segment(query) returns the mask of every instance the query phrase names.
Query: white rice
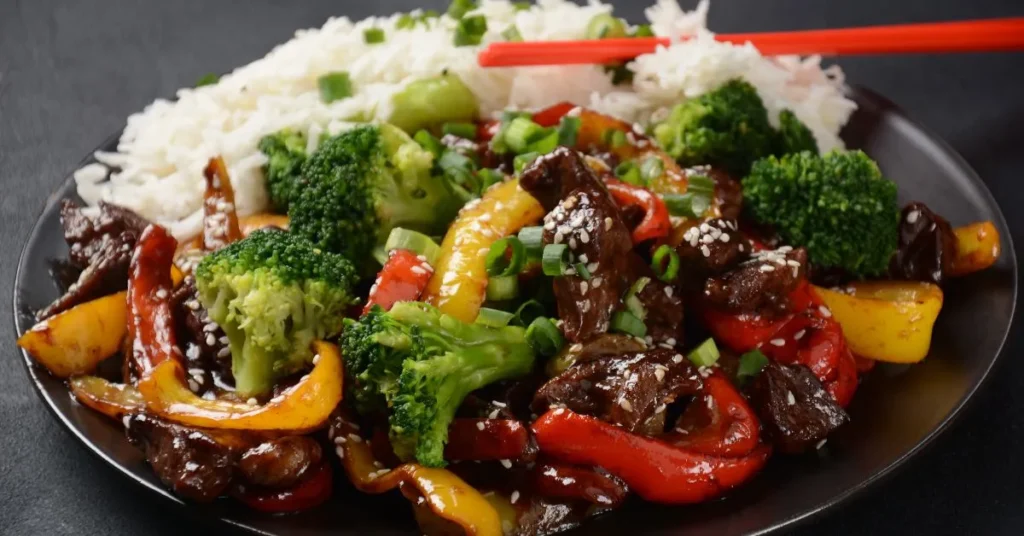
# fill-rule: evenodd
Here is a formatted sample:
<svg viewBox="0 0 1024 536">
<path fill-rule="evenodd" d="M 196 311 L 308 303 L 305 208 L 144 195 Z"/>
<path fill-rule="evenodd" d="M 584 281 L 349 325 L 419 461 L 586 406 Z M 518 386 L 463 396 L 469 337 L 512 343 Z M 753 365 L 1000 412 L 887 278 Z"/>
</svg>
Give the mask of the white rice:
<svg viewBox="0 0 1024 536">
<path fill-rule="evenodd" d="M 600 66 L 575 66 L 483 69 L 476 65 L 477 48 L 452 46 L 454 21 L 445 15 L 413 30 L 395 30 L 398 14 L 353 22 L 343 17 L 330 19 L 321 29 L 303 30 L 265 56 L 222 77 L 215 85 L 178 90 L 176 101 L 159 99 L 129 118 L 116 152 L 96 154 L 96 158 L 114 171 L 98 165 L 85 166 L 75 174 L 79 194 L 91 205 L 102 199 L 131 208 L 147 218 L 168 227 L 178 239 L 195 235 L 201 228 L 203 181 L 201 171 L 210 157 L 220 154 L 228 165 L 241 215 L 262 211 L 268 204 L 261 167 L 266 160 L 256 147 L 260 137 L 287 127 L 304 131 L 314 140 L 323 132 L 337 133 L 356 118 L 387 120 L 391 96 L 413 80 L 433 76 L 446 69 L 460 76 L 477 96 L 484 114 L 494 114 L 508 108 L 535 109 L 566 99 L 633 122 L 647 122 L 680 101 L 703 94 L 731 78 L 742 77 L 755 85 L 774 121 L 779 110 L 789 107 L 813 132 L 822 151 L 842 146 L 837 133 L 856 106 L 842 95 L 843 77 L 837 66 L 822 70 L 819 58 L 763 57 L 752 47 L 718 43 L 706 28 L 707 0 L 702 0 L 694 11 L 683 11 L 675 0 L 660 0 L 645 13 L 657 36 L 695 37 L 640 57 L 629 66 L 636 72 L 634 85 L 616 87 Z M 529 10 L 517 12 L 508 0 L 483 0 L 477 12 L 487 17 L 488 30 L 483 43 L 502 40 L 500 33 L 514 23 L 526 40 L 580 39 L 591 16 L 613 9 L 597 1 L 581 6 L 565 0 L 541 0 Z M 353 97 L 325 105 L 320 99 L 316 80 L 325 73 L 347 70 L 356 90 Z M 370 46 L 363 41 L 363 30 L 370 27 L 384 28 L 386 41 Z"/>
</svg>

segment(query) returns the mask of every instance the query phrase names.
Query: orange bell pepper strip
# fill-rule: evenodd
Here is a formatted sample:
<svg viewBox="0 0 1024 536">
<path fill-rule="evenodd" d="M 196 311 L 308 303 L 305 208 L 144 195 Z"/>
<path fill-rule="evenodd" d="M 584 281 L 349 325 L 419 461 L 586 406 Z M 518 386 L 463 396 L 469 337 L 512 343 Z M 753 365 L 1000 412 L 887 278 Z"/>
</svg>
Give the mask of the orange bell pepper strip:
<svg viewBox="0 0 1024 536">
<path fill-rule="evenodd" d="M 493 243 L 539 220 L 545 214 L 539 202 L 519 186 L 518 180 L 512 179 L 488 189 L 480 200 L 471 202 L 464 207 L 445 235 L 433 274 L 421 299 L 437 307 L 444 313 L 468 323 L 475 321 L 485 297 L 488 278 L 486 270 L 486 256 Z"/>
<path fill-rule="evenodd" d="M 234 193 L 224 159 L 218 156 L 210 159 L 203 172 L 206 183 L 203 206 L 204 210 L 202 241 L 203 249 L 210 251 L 214 251 L 242 238 L 238 217 L 234 204 Z"/>
<path fill-rule="evenodd" d="M 262 431 L 288 431 L 292 433 L 304 433 L 322 427 L 342 398 L 343 363 L 337 347 L 330 343 L 315 340 L 313 347 L 315 353 L 313 370 L 297 383 L 262 406 L 224 400 L 208 400 L 197 396 L 185 385 L 185 371 L 181 364 L 174 360 L 164 361 L 147 374 L 137 386 L 145 402 L 147 411 L 176 423 L 205 428 Z"/>
<path fill-rule="evenodd" d="M 709 455 L 678 447 L 661 440 L 633 434 L 621 428 L 595 418 L 578 414 L 563 408 L 547 411 L 532 426 L 541 452 L 554 458 L 582 465 L 601 466 L 621 479 L 644 500 L 666 504 L 692 504 L 712 499 L 749 480 L 765 465 L 770 453 L 770 447 L 760 446 L 744 457 L 725 457 Z"/>
<path fill-rule="evenodd" d="M 383 467 L 375 458 L 370 447 L 344 411 L 335 414 L 331 437 L 346 474 L 354 486 L 364 493 L 379 494 L 398 488 L 414 505 L 423 501 L 435 515 L 459 525 L 468 535 L 483 536 L 502 536 L 501 519 L 497 511 L 482 494 L 453 473 L 445 469 L 429 468 L 412 463 L 407 463 L 391 469 Z"/>
</svg>

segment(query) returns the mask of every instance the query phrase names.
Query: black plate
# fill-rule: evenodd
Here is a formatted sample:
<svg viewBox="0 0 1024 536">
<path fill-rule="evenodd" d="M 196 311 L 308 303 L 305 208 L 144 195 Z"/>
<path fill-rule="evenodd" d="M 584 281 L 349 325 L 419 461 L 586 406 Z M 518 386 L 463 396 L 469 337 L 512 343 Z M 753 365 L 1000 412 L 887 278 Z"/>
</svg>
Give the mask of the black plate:
<svg viewBox="0 0 1024 536">
<path fill-rule="evenodd" d="M 635 501 L 619 511 L 586 524 L 581 532 L 618 534 L 631 533 L 706 535 L 765 534 L 824 512 L 884 476 L 921 450 L 957 416 L 984 380 L 999 356 L 1012 322 L 1017 292 L 1017 267 L 1009 230 L 995 200 L 980 179 L 951 148 L 910 120 L 885 99 L 869 91 L 857 89 L 850 92 L 860 106 L 842 135 L 849 146 L 863 149 L 878 161 L 884 173 L 898 182 L 901 201 L 922 200 L 956 225 L 992 219 L 1002 236 L 1002 257 L 993 269 L 951 282 L 945 290 L 945 306 L 936 326 L 931 355 L 924 363 L 913 366 L 880 365 L 865 379 L 850 408 L 852 422 L 837 433 L 819 453 L 798 458 L 776 457 L 759 477 L 724 500 L 693 507 L 660 507 Z M 300 535 L 329 534 L 407 534 L 416 531 L 410 511 L 400 495 L 364 496 L 340 482 L 334 500 L 314 510 L 297 515 L 273 517 L 253 512 L 227 500 L 206 506 L 189 506 L 200 516 L 220 520 L 258 533 Z M 120 425 L 73 402 L 65 386 L 24 355 L 26 368 L 42 399 L 71 433 L 87 447 L 131 479 L 174 502 L 183 503 L 163 488 L 139 453 L 126 442 Z M 49 304 L 59 293 L 48 272 L 48 260 L 67 256 L 60 229 L 58 199 L 75 196 L 72 179 L 50 198 L 31 235 L 20 258 L 15 287 L 15 325 L 19 336 L 34 323 L 30 312 Z M 100 150 L 114 150 L 116 137 L 101 145 Z"/>
</svg>

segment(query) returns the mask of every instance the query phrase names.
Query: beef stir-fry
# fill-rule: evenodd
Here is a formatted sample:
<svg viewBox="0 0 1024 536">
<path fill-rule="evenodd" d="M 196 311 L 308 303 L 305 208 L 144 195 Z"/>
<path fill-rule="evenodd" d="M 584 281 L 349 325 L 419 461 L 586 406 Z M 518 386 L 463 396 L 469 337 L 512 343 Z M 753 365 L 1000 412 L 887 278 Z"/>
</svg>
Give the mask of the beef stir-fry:
<svg viewBox="0 0 1024 536">
<path fill-rule="evenodd" d="M 845 409 L 874 363 L 924 360 L 945 282 L 992 265 L 998 254 L 998 236 L 989 222 L 956 228 L 921 202 L 897 207 L 894 184 L 859 150 L 819 155 L 810 132 L 790 114 L 776 131 L 750 85 L 738 80 L 679 106 L 650 126 L 633 125 L 565 102 L 535 113 L 508 112 L 499 120 L 443 123 L 409 132 L 387 123 L 358 125 L 309 145 L 302 135 L 284 130 L 260 142 L 273 213 L 239 216 L 227 166 L 217 157 L 206 167 L 202 233 L 178 242 L 167 229 L 111 203 L 88 209 L 65 201 L 62 219 L 75 281 L 19 342 L 56 376 L 66 378 L 76 399 L 119 423 L 165 485 L 189 501 L 208 502 L 228 497 L 270 514 L 318 507 L 333 493 L 336 465 L 358 491 L 375 494 L 398 490 L 412 502 L 415 519 L 426 534 L 551 534 L 617 508 L 632 496 L 662 504 L 691 504 L 718 498 L 755 477 L 772 456 L 812 453 L 851 418 Z M 694 122 L 695 114 L 737 114 L 739 102 L 748 128 L 730 131 L 718 117 Z"/>
</svg>

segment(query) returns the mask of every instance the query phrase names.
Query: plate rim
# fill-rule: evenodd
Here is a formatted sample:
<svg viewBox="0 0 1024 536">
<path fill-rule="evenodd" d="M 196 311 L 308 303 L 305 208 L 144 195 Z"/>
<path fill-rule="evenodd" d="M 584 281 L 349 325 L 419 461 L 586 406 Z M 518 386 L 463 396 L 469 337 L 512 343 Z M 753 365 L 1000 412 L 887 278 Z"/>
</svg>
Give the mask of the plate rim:
<svg viewBox="0 0 1024 536">
<path fill-rule="evenodd" d="M 860 495 L 866 490 L 888 479 L 934 443 L 964 412 L 974 401 L 979 390 L 989 382 L 994 368 L 1002 362 L 1010 336 L 1017 331 L 1017 304 L 1019 296 L 1019 271 L 1012 233 L 1006 233 L 1002 255 L 1008 255 L 1012 276 L 1012 302 L 1006 328 L 993 357 L 988 362 L 978 380 L 971 385 L 938 424 L 913 446 L 889 463 L 855 485 L 797 514 L 776 521 L 749 534 L 762 536 L 806 525 Z M 69 417 L 58 409 L 53 399 L 42 385 L 43 375 L 49 375 L 23 348 L 18 347 L 22 363 L 35 392 L 49 412 L 78 443 L 126 478 L 170 501 L 199 521 L 212 524 L 224 524 L 259 535 L 270 536 L 274 534 L 229 517 L 206 511 L 207 505 L 187 503 L 160 485 L 137 475 L 132 469 L 119 463 L 74 426 Z M 945 140 L 893 102 L 876 91 L 856 84 L 846 86 L 847 96 L 893 114 L 901 121 L 914 128 L 925 142 L 947 158 L 962 171 L 987 204 L 994 207 L 997 227 L 1010 230 L 1001 206 L 977 171 Z M 25 306 L 22 302 L 20 290 L 28 259 L 30 246 L 35 243 L 43 225 L 42 216 L 65 197 L 64 193 L 74 181 L 74 172 L 94 160 L 93 152 L 117 143 L 124 129 L 106 138 L 74 167 L 56 189 L 48 195 L 26 238 L 19 254 L 12 289 L 12 315 L 15 340 L 32 326 L 21 326 Z"/>
</svg>

